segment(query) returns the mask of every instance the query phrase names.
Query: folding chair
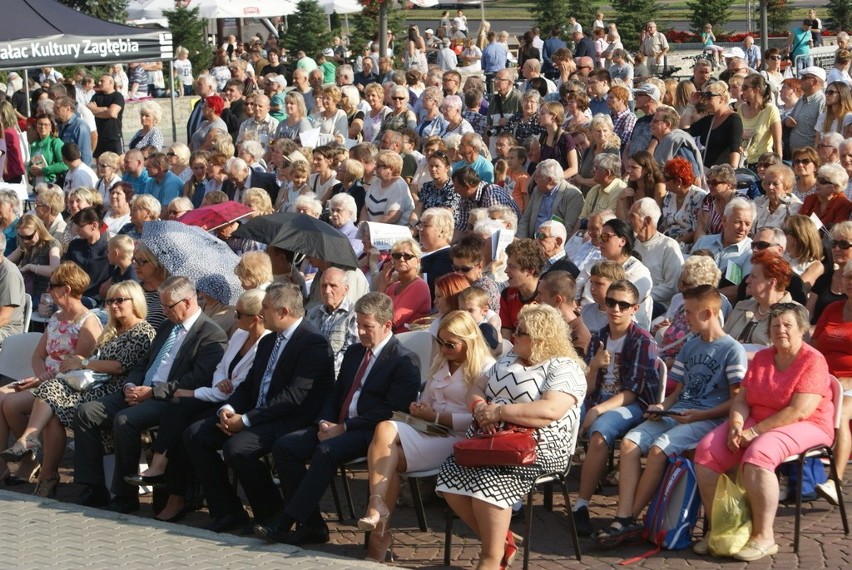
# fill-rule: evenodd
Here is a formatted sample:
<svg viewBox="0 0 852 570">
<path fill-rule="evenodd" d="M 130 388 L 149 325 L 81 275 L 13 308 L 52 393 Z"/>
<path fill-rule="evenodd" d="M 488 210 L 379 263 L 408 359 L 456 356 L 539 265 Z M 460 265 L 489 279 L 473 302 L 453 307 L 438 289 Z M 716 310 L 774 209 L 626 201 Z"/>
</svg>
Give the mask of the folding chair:
<svg viewBox="0 0 852 570">
<path fill-rule="evenodd" d="M 30 323 L 31 321 L 33 304 L 32 302 L 32 298 L 30 294 L 25 294 L 24 309 L 24 315 L 23 332 L 29 332 Z"/>
<path fill-rule="evenodd" d="M 31 357 L 41 338 L 43 333 L 23 333 L 10 336 L 3 340 L 2 347 L 0 351 L 0 379 L 10 379 L 15 382 L 33 375 Z"/>
<path fill-rule="evenodd" d="M 844 534 L 849 535 L 850 531 L 842 491 L 842 483 L 837 473 L 837 465 L 832 445 L 822 445 L 813 447 L 797 455 L 786 458 L 781 464 L 797 464 L 801 474 L 803 469 L 805 460 L 812 457 L 828 458 L 830 467 L 830 478 L 834 482 L 837 492 L 839 507 Z M 832 375 L 831 380 L 832 399 L 835 407 L 835 441 L 841 424 L 842 416 L 843 389 L 837 378 Z M 802 509 L 802 475 L 797 478 L 796 491 L 795 518 L 794 540 L 793 547 L 796 554 L 799 550 Z M 847 458 L 840 458 L 840 461 L 847 461 Z"/>
<path fill-rule="evenodd" d="M 432 477 L 438 475 L 439 469 L 432 469 L 423 471 L 406 473 L 405 476 L 408 480 L 419 528 L 424 532 L 429 532 L 422 497 L 419 480 L 423 478 Z"/>
</svg>

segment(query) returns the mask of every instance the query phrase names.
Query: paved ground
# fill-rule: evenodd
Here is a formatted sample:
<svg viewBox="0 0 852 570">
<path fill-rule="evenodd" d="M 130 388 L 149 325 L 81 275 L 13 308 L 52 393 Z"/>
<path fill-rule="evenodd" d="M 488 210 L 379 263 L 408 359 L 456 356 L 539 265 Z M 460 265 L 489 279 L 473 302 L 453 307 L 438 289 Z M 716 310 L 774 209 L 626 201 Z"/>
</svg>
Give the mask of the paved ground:
<svg viewBox="0 0 852 570">
<path fill-rule="evenodd" d="M 332 529 L 331 542 L 308 551 L 290 547 L 271 547 L 250 536 L 215 535 L 200 529 L 210 521 L 205 511 L 192 512 L 177 526 L 153 521 L 149 496 L 144 497 L 139 516 L 123 516 L 72 505 L 82 488 L 70 483 L 70 470 L 63 469 L 58 501 L 37 500 L 21 494 L 32 492 L 33 484 L 0 490 L 0 534 L 3 538 L 3 568 L 77 568 L 85 566 L 100 568 L 122 565 L 131 568 L 149 567 L 153 561 L 162 567 L 239 567 L 272 565 L 307 570 L 317 567 L 328 568 L 371 567 L 357 559 L 364 558 L 363 537 L 351 520 L 337 522 L 330 492 L 321 504 Z M 793 508 L 782 505 L 775 526 L 781 553 L 772 558 L 753 564 L 749 568 L 846 568 L 852 559 L 852 544 L 843 533 L 838 510 L 821 501 L 806 505 L 799 556 L 792 554 Z M 590 539 L 581 539 L 582 562 L 575 561 L 567 534 L 562 498 L 557 494 L 553 513 L 541 508 L 541 495 L 537 495 L 530 566 L 537 569 L 618 567 L 620 561 L 648 552 L 650 545 L 623 547 L 608 551 L 596 551 Z M 396 565 L 408 568 L 443 568 L 444 509 L 440 501 L 426 505 L 430 533 L 419 532 L 412 507 L 400 506 L 394 516 Z M 664 552 L 630 565 L 634 568 L 724 568 L 745 567 L 744 563 L 696 556 L 689 550 L 678 552 Z M 472 568 L 478 554 L 478 542 L 461 522 L 456 521 L 451 558 L 452 568 Z M 593 523 L 602 528 L 614 514 L 616 488 L 610 485 L 592 508 Z M 360 516 L 366 504 L 367 490 L 363 472 L 354 474 L 352 482 L 356 514 Z M 515 524 L 512 529 L 522 534 L 523 524 Z M 578 482 L 571 480 L 570 488 L 575 494 Z M 63 463 L 70 465 L 70 452 Z M 520 568 L 520 557 L 514 567 Z"/>
</svg>

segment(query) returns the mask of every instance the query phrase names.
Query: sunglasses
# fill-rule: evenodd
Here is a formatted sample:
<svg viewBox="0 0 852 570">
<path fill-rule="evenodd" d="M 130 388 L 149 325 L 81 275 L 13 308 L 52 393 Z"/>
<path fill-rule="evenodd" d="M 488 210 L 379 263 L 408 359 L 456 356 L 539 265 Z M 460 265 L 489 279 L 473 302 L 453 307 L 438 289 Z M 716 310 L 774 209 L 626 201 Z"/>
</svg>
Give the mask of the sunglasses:
<svg viewBox="0 0 852 570">
<path fill-rule="evenodd" d="M 633 307 L 637 304 L 629 302 L 618 300 L 609 297 L 605 297 L 605 303 L 606 307 L 611 308 L 615 308 L 616 306 L 622 311 L 626 311 L 632 307 Z"/>
<path fill-rule="evenodd" d="M 256 314 L 252 314 L 242 313 L 239 311 L 235 309 L 235 315 L 237 319 L 237 320 L 241 319 L 245 317 L 253 317 L 258 315 Z"/>
<path fill-rule="evenodd" d="M 409 253 L 405 253 L 397 252 L 390 255 L 395 260 L 403 260 L 408 261 L 417 257 L 416 255 Z"/>
<path fill-rule="evenodd" d="M 818 176 L 817 181 L 819 184 L 832 184 L 833 186 L 833 182 L 823 177 L 819 177 Z"/>
<path fill-rule="evenodd" d="M 439 338 L 440 337 L 435 337 L 436 342 L 438 343 L 440 347 L 450 349 L 448 350 L 453 350 L 460 346 L 460 343 L 452 341 L 445 341 Z"/>
<path fill-rule="evenodd" d="M 107 299 L 104 300 L 105 305 L 116 305 L 121 304 L 132 299 L 129 298 L 119 297 L 115 298 Z"/>
<path fill-rule="evenodd" d="M 150 261 L 145 259 L 133 258 L 131 262 L 137 265 L 143 266 L 149 263 L 150 263 Z"/>
<path fill-rule="evenodd" d="M 455 265 L 454 263 L 451 267 L 454 273 L 455 272 L 467 273 L 473 270 L 475 266 L 459 265 Z"/>
<path fill-rule="evenodd" d="M 751 245 L 751 249 L 761 251 L 770 247 L 778 245 L 778 244 L 773 243 L 765 241 L 753 241 Z"/>
<path fill-rule="evenodd" d="M 847 250 L 852 248 L 852 242 L 844 240 L 831 240 L 830 243 L 831 248 L 838 248 L 843 250 Z"/>
<path fill-rule="evenodd" d="M 795 165 L 801 165 L 808 164 L 812 163 L 811 159 L 807 158 L 802 158 L 804 159 L 795 159 L 791 162 Z"/>
<path fill-rule="evenodd" d="M 49 288 L 47 289 L 52 289 L 56 288 L 63 287 L 66 285 L 59 283 L 50 282 L 49 284 Z"/>
<path fill-rule="evenodd" d="M 544 233 L 544 232 L 539 231 L 534 233 L 534 238 L 539 241 L 552 237 Z"/>
<path fill-rule="evenodd" d="M 391 97 L 391 100 L 398 101 L 403 101 L 407 98 L 403 97 Z"/>
<path fill-rule="evenodd" d="M 167 158 L 168 157 L 173 157 L 177 155 L 173 152 L 170 151 L 166 153 Z"/>
<path fill-rule="evenodd" d="M 35 236 L 36 232 L 31 233 L 33 234 L 26 235 L 19 233 L 17 235 L 18 238 L 24 241 L 28 241 L 32 240 Z"/>
<path fill-rule="evenodd" d="M 612 238 L 619 237 L 615 234 L 605 233 L 601 232 L 599 235 L 599 238 L 601 242 L 605 243 L 609 241 Z"/>
<path fill-rule="evenodd" d="M 709 99 L 715 97 L 722 97 L 720 96 L 722 95 L 708 92 L 702 92 L 700 96 L 703 99 Z"/>
</svg>

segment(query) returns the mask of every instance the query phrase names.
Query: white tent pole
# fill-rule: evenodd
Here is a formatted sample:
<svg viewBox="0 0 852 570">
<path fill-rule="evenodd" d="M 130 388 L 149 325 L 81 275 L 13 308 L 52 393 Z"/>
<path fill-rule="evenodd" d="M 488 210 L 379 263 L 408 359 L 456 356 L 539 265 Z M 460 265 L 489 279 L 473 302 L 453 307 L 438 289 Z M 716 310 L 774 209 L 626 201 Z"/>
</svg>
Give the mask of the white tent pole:
<svg viewBox="0 0 852 570">
<path fill-rule="evenodd" d="M 175 103 L 176 91 L 175 84 L 174 61 L 170 59 L 169 64 L 171 80 L 171 92 L 170 99 L 172 123 L 173 141 L 178 142 L 175 117 Z M 183 89 L 182 81 L 181 80 L 179 87 L 182 91 Z"/>
<path fill-rule="evenodd" d="M 329 31 L 332 31 L 331 15 L 329 12 L 327 15 L 327 19 Z"/>
<path fill-rule="evenodd" d="M 30 101 L 31 101 L 29 85 L 29 80 L 28 69 L 23 69 L 23 83 L 25 88 L 26 100 L 27 117 L 30 117 L 32 113 L 31 112 Z M 9 99 L 11 100 L 11 95 L 9 95 Z"/>
</svg>

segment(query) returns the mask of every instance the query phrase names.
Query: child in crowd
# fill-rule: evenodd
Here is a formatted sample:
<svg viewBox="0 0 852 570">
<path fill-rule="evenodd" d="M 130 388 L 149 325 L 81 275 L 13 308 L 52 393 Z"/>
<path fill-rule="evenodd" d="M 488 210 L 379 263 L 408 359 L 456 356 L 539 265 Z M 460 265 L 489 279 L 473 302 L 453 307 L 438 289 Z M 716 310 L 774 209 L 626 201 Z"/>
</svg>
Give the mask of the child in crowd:
<svg viewBox="0 0 852 570">
<path fill-rule="evenodd" d="M 640 294 L 635 285 L 628 280 L 617 280 L 606 289 L 605 300 L 607 325 L 592 334 L 585 360 L 587 367 L 587 396 L 581 408 L 580 436 L 588 436 L 588 448 L 582 467 L 578 498 L 573 507 L 573 514 L 578 534 L 589 537 L 593 532 L 588 507 L 595 490 L 605 474 L 611 446 L 629 430 L 641 423 L 648 406 L 659 403 L 659 376 L 656 364 L 658 349 L 656 343 L 649 333 L 635 325 L 634 316 L 639 309 Z"/>
<path fill-rule="evenodd" d="M 525 166 L 528 155 L 526 149 L 522 146 L 514 146 L 509 151 L 507 159 L 508 169 L 504 186 L 511 195 L 522 212 L 525 209 L 528 195 L 527 186 L 530 177 L 526 170 Z"/>
<path fill-rule="evenodd" d="M 604 260 L 594 265 L 591 270 L 588 284 L 594 303 L 590 303 L 584 306 L 581 311 L 581 318 L 589 331 L 596 332 L 608 325 L 606 313 L 605 298 L 607 289 L 613 282 L 626 279 L 626 275 L 622 266 L 614 262 Z"/>
<path fill-rule="evenodd" d="M 494 311 L 489 308 L 489 294 L 484 290 L 475 286 L 471 286 L 459 293 L 458 298 L 458 310 L 464 311 L 470 314 L 486 335 L 487 339 L 491 338 L 495 339 L 498 346 L 501 341 L 501 337 L 500 333 L 501 323 L 499 315 Z M 483 329 L 483 327 L 491 327 L 488 329 Z"/>
<path fill-rule="evenodd" d="M 596 535 L 596 542 L 602 546 L 612 547 L 628 540 L 641 539 L 645 526 L 637 519 L 652 498 L 664 473 L 669 455 L 680 455 L 695 448 L 700 440 L 728 417 L 732 397 L 737 393 L 748 366 L 745 348 L 724 332 L 718 317 L 723 302 L 718 289 L 710 285 L 701 285 L 683 292 L 685 316 L 690 330 L 695 336 L 686 342 L 676 358 L 668 377 L 677 383 L 675 390 L 660 404 L 649 405 L 645 415 L 647 420 L 626 434 L 621 442 L 619 468 L 619 499 L 616 515 L 609 527 Z M 641 458 L 647 455 L 646 468 L 641 471 Z"/>
<path fill-rule="evenodd" d="M 580 357 L 585 357 L 591 338 L 591 333 L 580 317 L 575 299 L 576 291 L 576 282 L 570 272 L 561 270 L 552 270 L 545 273 L 540 280 L 538 292 L 538 302 L 549 305 L 559 310 L 569 328 L 571 335 L 572 344 Z"/>
<path fill-rule="evenodd" d="M 279 193 L 279 203 L 276 207 L 276 211 L 288 212 L 292 210 L 293 205 L 298 197 L 311 191 L 308 181 L 310 169 L 307 162 L 299 160 L 292 163 L 289 167 L 289 184 L 286 190 L 283 184 Z M 284 200 L 282 204 L 282 197 Z"/>
<path fill-rule="evenodd" d="M 488 299 L 489 310 L 497 313 L 500 308 L 500 286 L 492 279 L 483 275 L 484 240 L 480 237 L 475 235 L 466 235 L 451 247 L 452 270 L 463 274 L 471 285 L 486 292 Z"/>
</svg>

